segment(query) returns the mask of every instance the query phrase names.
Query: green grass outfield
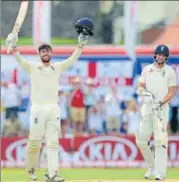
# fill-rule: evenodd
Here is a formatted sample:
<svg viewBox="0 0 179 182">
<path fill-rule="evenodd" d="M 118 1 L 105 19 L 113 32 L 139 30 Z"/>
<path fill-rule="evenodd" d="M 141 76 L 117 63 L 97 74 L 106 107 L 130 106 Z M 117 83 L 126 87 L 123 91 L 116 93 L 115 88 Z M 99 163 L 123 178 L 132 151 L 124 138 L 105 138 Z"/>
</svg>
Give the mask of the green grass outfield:
<svg viewBox="0 0 179 182">
<path fill-rule="evenodd" d="M 66 38 L 52 37 L 51 44 L 54 45 L 74 45 L 75 43 L 75 46 L 78 42 L 78 40 L 76 39 L 70 38 Z M 33 45 L 33 39 L 30 37 L 19 37 L 18 41 L 18 45 L 22 46 L 25 45 Z M 5 43 L 5 39 L 7 38 L 1 38 L 1 45 L 3 45 L 4 47 Z"/>
<path fill-rule="evenodd" d="M 71 169 L 61 169 L 60 172 L 61 176 L 63 176 L 66 180 L 66 182 L 84 181 L 87 182 L 116 182 L 137 182 L 147 181 L 143 179 L 144 172 L 145 174 L 146 169 L 133 169 L 129 168 L 125 169 L 102 169 L 92 168 L 78 169 L 75 168 Z M 2 182 L 6 182 L 10 181 L 17 182 L 21 182 L 30 181 L 29 178 L 24 169 L 2 169 L 1 174 Z M 169 168 L 168 171 L 167 180 L 166 178 L 165 182 L 179 182 L 179 168 Z M 39 179 L 37 180 L 41 181 L 44 181 L 44 170 L 39 170 L 38 173 Z M 154 180 L 149 180 L 152 181 Z"/>
</svg>

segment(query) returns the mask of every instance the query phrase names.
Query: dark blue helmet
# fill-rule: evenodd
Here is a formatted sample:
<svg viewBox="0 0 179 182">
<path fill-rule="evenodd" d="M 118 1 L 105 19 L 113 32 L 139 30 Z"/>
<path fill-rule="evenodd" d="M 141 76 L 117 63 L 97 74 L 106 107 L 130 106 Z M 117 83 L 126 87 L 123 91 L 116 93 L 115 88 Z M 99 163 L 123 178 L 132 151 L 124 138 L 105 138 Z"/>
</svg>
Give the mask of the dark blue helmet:
<svg viewBox="0 0 179 182">
<path fill-rule="evenodd" d="M 169 50 L 168 46 L 167 46 L 163 44 L 162 45 L 158 45 L 155 50 L 155 54 L 154 52 L 155 56 L 157 54 L 162 54 L 166 56 L 167 57 L 168 57 L 170 53 L 169 54 Z"/>
<path fill-rule="evenodd" d="M 166 56 L 166 58 L 164 62 L 160 63 L 161 64 L 165 63 L 167 60 L 170 54 L 168 46 L 167 46 L 163 44 L 159 45 L 158 45 L 155 50 L 154 55 L 154 61 L 158 62 L 158 63 L 160 62 L 156 59 L 156 55 L 158 54 L 162 54 Z"/>
<path fill-rule="evenodd" d="M 78 34 L 83 33 L 81 34 L 93 36 L 93 23 L 90 19 L 86 17 L 83 17 L 79 19 L 75 22 L 75 27 L 77 31 Z"/>
</svg>

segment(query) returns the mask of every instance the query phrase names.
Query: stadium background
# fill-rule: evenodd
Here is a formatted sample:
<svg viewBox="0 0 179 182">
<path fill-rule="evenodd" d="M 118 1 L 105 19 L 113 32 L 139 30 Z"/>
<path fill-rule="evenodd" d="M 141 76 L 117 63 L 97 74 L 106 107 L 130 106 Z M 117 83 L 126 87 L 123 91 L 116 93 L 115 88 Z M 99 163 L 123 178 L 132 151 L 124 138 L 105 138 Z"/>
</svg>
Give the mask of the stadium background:
<svg viewBox="0 0 179 182">
<path fill-rule="evenodd" d="M 144 66 L 152 62 L 153 50 L 157 44 L 162 43 L 168 44 L 171 50 L 171 55 L 168 62 L 175 70 L 177 74 L 177 82 L 179 86 L 179 36 L 176 35 L 179 30 L 179 5 L 177 1 L 149 2 L 135 1 L 135 3 L 128 4 L 122 1 L 118 2 L 112 1 L 50 1 L 51 9 L 51 21 L 46 22 L 44 32 L 46 32 L 44 39 L 48 38 L 48 33 L 54 48 L 54 55 L 52 59 L 54 62 L 62 60 L 71 54 L 77 43 L 77 36 L 73 24 L 78 17 L 87 16 L 93 20 L 95 26 L 94 30 L 95 34 L 86 47 L 78 62 L 62 75 L 59 81 L 59 104 L 64 105 L 63 110 L 65 114 L 63 120 L 63 137 L 60 141 L 59 155 L 60 157 L 59 166 L 64 168 L 61 173 L 68 179 L 142 179 L 145 165 L 139 151 L 136 147 L 134 133 L 139 123 L 141 99 L 135 93 L 137 78 Z M 23 170 L 9 168 L 24 168 L 24 159 L 29 126 L 29 109 L 30 103 L 29 98 L 30 92 L 29 79 L 27 75 L 17 64 L 12 55 L 6 55 L 4 41 L 8 34 L 11 30 L 17 14 L 20 3 L 19 1 L 2 1 L 2 22 L 1 33 L 2 37 L 1 42 L 1 84 L 2 88 L 1 93 L 1 132 L 2 136 L 1 145 L 1 154 L 2 178 L 4 181 L 11 180 L 26 180 L 28 179 Z M 89 128 L 83 132 L 73 133 L 73 129 L 70 125 L 70 104 L 68 104 L 68 100 L 74 85 L 72 81 L 74 77 L 80 79 L 82 89 L 86 92 L 93 84 L 92 93 L 85 99 L 86 107 L 90 103 L 94 109 L 97 109 L 97 113 L 90 112 L 85 121 L 89 123 L 92 128 Z M 170 104 L 169 139 L 169 165 L 171 168 L 169 171 L 169 178 L 179 179 L 179 137 L 178 133 L 179 129 L 179 89 L 176 96 Z M 21 53 L 30 61 L 38 61 L 34 43 L 36 41 L 33 26 L 36 21 L 34 19 L 33 2 L 30 2 L 27 17 L 22 27 L 19 37 L 19 41 Z M 20 101 L 18 108 L 18 117 L 12 124 L 11 119 L 5 119 L 5 114 L 4 98 L 10 97 L 7 93 L 4 88 L 6 84 L 11 86 L 19 91 Z M 115 131 L 108 131 L 107 125 L 108 117 L 116 113 L 119 118 L 119 124 Z M 110 107 L 105 101 L 116 88 L 119 101 L 115 105 L 114 112 L 111 112 Z M 87 172 L 83 172 L 84 176 L 80 176 L 82 169 L 71 170 L 65 169 L 74 167 L 81 168 L 88 167 Z M 125 35 L 135 36 L 135 40 L 130 42 L 125 41 Z M 124 8 L 130 9 L 129 13 L 133 13 L 133 19 L 125 14 Z M 111 114 L 104 117 L 101 110 L 102 106 Z M 90 167 L 103 168 L 99 173 L 90 169 Z M 43 167 L 43 151 L 42 149 L 41 162 L 41 167 Z M 11 175 L 14 171 L 17 173 L 13 178 Z M 106 168 L 116 168 L 112 171 L 107 170 Z M 126 26 L 127 22 L 131 22 L 131 26 Z M 108 175 L 103 176 L 104 169 Z M 138 167 L 143 169 L 133 170 Z M 90 100 L 91 96 L 96 99 Z M 42 14 L 39 19 L 43 19 Z M 132 175 L 126 175 L 127 172 Z"/>
</svg>

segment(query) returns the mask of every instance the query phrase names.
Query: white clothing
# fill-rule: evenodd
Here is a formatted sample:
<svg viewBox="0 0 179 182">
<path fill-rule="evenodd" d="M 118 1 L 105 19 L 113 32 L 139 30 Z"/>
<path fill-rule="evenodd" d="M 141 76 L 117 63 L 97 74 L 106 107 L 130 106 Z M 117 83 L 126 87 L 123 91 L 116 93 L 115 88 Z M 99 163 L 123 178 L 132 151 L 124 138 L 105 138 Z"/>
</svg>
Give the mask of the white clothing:
<svg viewBox="0 0 179 182">
<path fill-rule="evenodd" d="M 68 118 L 67 105 L 68 105 L 67 96 L 63 95 L 61 95 L 57 98 L 59 99 L 58 103 L 60 107 L 61 113 L 61 119 L 65 119 L 64 120 Z"/>
<path fill-rule="evenodd" d="M 105 108 L 106 106 L 106 117 L 116 116 L 120 116 L 121 115 L 120 102 L 120 97 L 119 99 L 118 95 L 116 99 L 112 94 L 108 94 L 105 99 L 106 103 Z"/>
<path fill-rule="evenodd" d="M 141 139 L 137 142 L 144 142 L 147 146 L 148 141 L 150 141 L 150 137 L 152 136 L 152 132 L 154 134 L 155 148 L 155 158 L 152 159 L 154 160 L 151 160 L 152 156 L 151 157 L 152 153 L 150 151 L 150 155 L 146 153 L 143 151 L 143 147 L 141 148 L 140 148 L 143 155 L 145 159 L 150 158 L 150 161 L 145 160 L 150 167 L 152 163 L 153 164 L 154 164 L 155 175 L 160 174 L 162 174 L 162 176 L 166 176 L 167 164 L 167 150 L 168 144 L 167 125 L 169 117 L 169 107 L 163 107 L 163 109 L 160 114 L 161 121 L 160 121 L 157 119 L 155 114 L 147 109 L 149 108 L 148 105 L 144 104 L 142 107 L 142 116 L 138 132 Z"/>
<path fill-rule="evenodd" d="M 45 66 L 42 64 L 37 64 L 27 61 L 21 56 L 19 52 L 16 52 L 15 55 L 17 61 L 23 69 L 29 73 L 31 81 L 31 101 L 32 103 L 30 121 L 30 131 L 29 140 L 32 141 L 36 140 L 37 141 L 42 141 L 44 135 L 46 139 L 47 151 L 47 163 L 49 176 L 52 177 L 55 175 L 58 170 L 58 155 L 59 143 L 58 139 L 59 137 L 59 132 L 61 132 L 60 126 L 60 109 L 58 105 L 58 100 L 59 80 L 60 74 L 64 71 L 74 63 L 76 62 L 81 54 L 82 50 L 81 48 L 76 48 L 75 50 L 69 58 L 62 62 L 52 64 L 52 62 L 49 66 Z M 32 150 L 31 145 L 28 145 L 28 150 L 30 151 Z"/>
<path fill-rule="evenodd" d="M 137 130 L 139 128 L 140 120 L 140 114 L 141 113 L 137 112 L 128 111 L 125 115 L 123 121 L 128 123 L 128 128 L 127 133 L 130 134 L 134 134 Z"/>
<path fill-rule="evenodd" d="M 1 91 L 2 91 L 1 94 L 2 94 L 1 97 L 3 104 L 5 108 L 18 107 L 20 104 L 20 92 L 16 85 L 14 84 L 9 84 L 8 88 L 3 87 Z"/>
<path fill-rule="evenodd" d="M 139 77 L 139 82 L 145 83 L 146 87 L 146 90 L 151 93 L 152 93 L 155 98 L 156 102 L 163 100 L 163 99 L 168 93 L 169 87 L 176 86 L 176 74 L 172 68 L 170 66 L 166 65 L 162 68 L 158 68 L 154 65 L 156 64 L 151 64 L 147 66 L 143 69 L 140 79 Z"/>
<path fill-rule="evenodd" d="M 19 52 L 15 53 L 16 59 L 22 68 L 23 68 L 30 74 L 31 84 L 31 98 L 32 104 L 57 104 L 58 100 L 59 80 L 60 74 L 73 64 L 75 62 L 76 62 L 79 57 L 81 53 L 81 49 L 76 49 L 71 56 L 67 59 L 65 61 L 52 64 L 49 66 L 45 66 L 41 64 L 36 64 L 29 61 L 27 61 L 22 57 L 21 56 Z"/>
<path fill-rule="evenodd" d="M 31 85 L 27 84 L 22 86 L 20 91 L 21 95 L 22 100 L 24 98 L 29 98 L 30 94 L 30 86 Z"/>
<path fill-rule="evenodd" d="M 103 119 L 101 114 L 99 113 L 94 114 L 96 113 L 90 113 L 88 116 L 88 126 L 89 130 L 94 130 L 92 129 L 96 130 L 101 131 L 103 130 L 102 122 L 103 124 Z"/>
<path fill-rule="evenodd" d="M 88 90 L 85 90 L 86 95 L 85 96 L 85 105 L 92 106 L 94 106 L 97 102 L 97 97 L 94 91 L 88 92 Z"/>
<path fill-rule="evenodd" d="M 30 135 L 29 135 L 31 139 L 35 139 L 42 140 L 44 136 L 45 136 L 47 140 L 56 135 L 57 140 L 58 139 L 60 130 L 60 109 L 58 105 L 52 105 L 48 104 L 50 105 L 34 105 L 31 107 L 30 126 Z"/>
<path fill-rule="evenodd" d="M 156 175 L 161 174 L 162 176 L 166 176 L 167 162 L 167 150 L 168 142 L 167 129 L 167 125 L 169 118 L 169 104 L 164 104 L 159 114 L 160 120 L 156 115 L 155 111 L 152 110 L 153 106 L 152 101 L 147 104 L 143 104 L 141 108 L 141 115 L 142 115 L 140 124 L 139 129 L 136 135 L 137 143 L 142 153 L 147 164 L 152 167 L 154 164 L 155 173 Z M 176 86 L 176 75 L 174 71 L 170 66 L 166 65 L 162 68 L 157 68 L 154 64 L 150 64 L 143 69 L 139 82 L 144 83 L 147 91 L 153 94 L 156 103 L 157 102 L 162 101 L 168 93 L 170 87 Z M 149 147 L 148 143 L 153 132 L 154 136 L 155 144 L 155 158 L 152 157 L 153 154 L 149 151 Z"/>
</svg>

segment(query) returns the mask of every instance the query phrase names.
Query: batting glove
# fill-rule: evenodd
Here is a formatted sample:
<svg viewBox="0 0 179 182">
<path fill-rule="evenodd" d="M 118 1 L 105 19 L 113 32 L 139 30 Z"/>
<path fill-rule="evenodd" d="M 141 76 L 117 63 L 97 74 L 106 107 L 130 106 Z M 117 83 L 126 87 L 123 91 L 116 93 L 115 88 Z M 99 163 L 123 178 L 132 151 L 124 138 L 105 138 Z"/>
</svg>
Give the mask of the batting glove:
<svg viewBox="0 0 179 182">
<path fill-rule="evenodd" d="M 153 95 L 151 93 L 144 90 L 142 93 L 142 94 L 139 95 L 142 96 L 144 99 L 144 103 L 147 104 L 151 104 L 153 101 Z"/>
<path fill-rule="evenodd" d="M 157 111 L 161 111 L 162 109 L 162 102 L 159 102 L 155 104 L 155 108 Z"/>
<path fill-rule="evenodd" d="M 84 36 L 81 32 L 78 37 L 78 41 L 80 46 L 85 46 L 83 45 L 87 44 L 88 40 L 89 40 L 89 36 L 85 35 Z"/>
<path fill-rule="evenodd" d="M 18 38 L 17 34 L 13 33 L 10 33 L 6 39 L 6 46 L 9 48 L 13 48 L 17 47 L 17 44 Z"/>
</svg>

